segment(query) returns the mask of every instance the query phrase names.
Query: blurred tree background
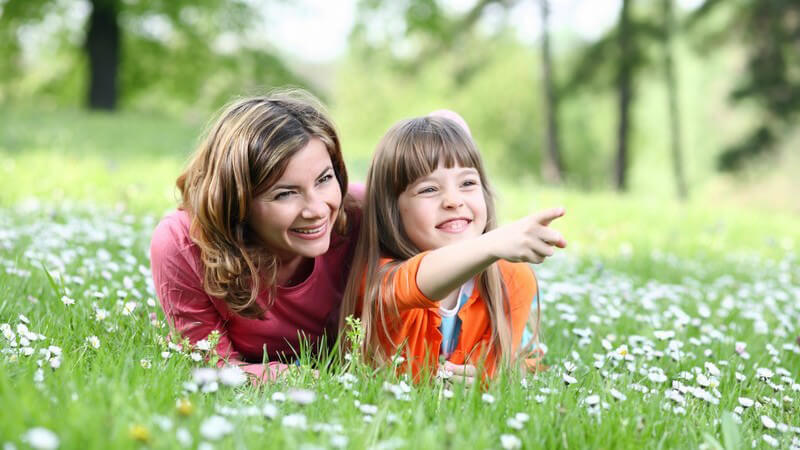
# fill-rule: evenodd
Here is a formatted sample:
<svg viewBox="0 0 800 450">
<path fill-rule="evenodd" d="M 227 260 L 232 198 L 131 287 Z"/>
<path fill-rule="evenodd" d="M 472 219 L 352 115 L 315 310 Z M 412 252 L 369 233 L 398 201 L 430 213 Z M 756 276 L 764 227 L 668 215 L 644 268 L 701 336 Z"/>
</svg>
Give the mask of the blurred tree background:
<svg viewBox="0 0 800 450">
<path fill-rule="evenodd" d="M 354 179 L 363 178 L 373 148 L 387 128 L 397 120 L 444 107 L 457 110 L 467 119 L 493 173 L 505 180 L 576 190 L 633 192 L 657 198 L 734 198 L 758 206 L 774 206 L 798 211 L 796 171 L 800 168 L 797 119 L 800 114 L 800 4 L 795 0 L 606 0 L 616 17 L 612 24 L 599 24 L 591 37 L 554 23 L 550 14 L 560 0 L 354 0 L 354 21 L 344 53 L 327 62 L 309 62 L 269 41 L 266 30 L 288 8 L 304 8 L 305 14 L 314 14 L 314 1 L 196 0 L 0 0 L 0 132 L 0 151 L 10 155 L 49 145 L 79 151 L 143 154 L 185 157 L 212 113 L 232 97 L 288 85 L 306 87 L 328 104 L 339 126 Z M 299 36 L 314 34 L 314 29 L 293 29 Z M 574 9 L 591 0 L 569 0 Z M 132 137 L 132 142 L 120 142 L 120 136 Z"/>
</svg>

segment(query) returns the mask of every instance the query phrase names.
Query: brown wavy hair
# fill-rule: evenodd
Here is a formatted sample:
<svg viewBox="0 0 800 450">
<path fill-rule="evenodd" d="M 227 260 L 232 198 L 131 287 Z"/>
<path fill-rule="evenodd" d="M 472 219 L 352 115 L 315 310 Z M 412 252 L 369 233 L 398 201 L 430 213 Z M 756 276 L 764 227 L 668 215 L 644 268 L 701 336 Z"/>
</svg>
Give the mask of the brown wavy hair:
<svg viewBox="0 0 800 450">
<path fill-rule="evenodd" d="M 258 317 L 266 311 L 255 302 L 263 288 L 270 291 L 267 309 L 273 303 L 279 260 L 264 244 L 248 223 L 254 199 L 267 190 L 282 176 L 291 158 L 315 137 L 323 142 L 330 156 L 343 199 L 333 231 L 344 234 L 346 226 L 345 202 L 348 180 L 339 140 L 334 126 L 320 102 L 309 93 L 297 89 L 274 91 L 267 95 L 239 99 L 225 106 L 208 130 L 176 183 L 182 197 L 181 208 L 187 211 L 191 218 L 190 236 L 199 247 L 204 268 L 203 287 L 209 295 L 224 299 L 231 310 L 245 317 Z"/>
<path fill-rule="evenodd" d="M 400 264 L 421 251 L 404 233 L 398 203 L 399 196 L 414 181 L 433 172 L 442 164 L 448 168 L 456 166 L 475 168 L 479 174 L 487 210 L 487 223 L 484 233 L 497 227 L 495 201 L 478 149 L 467 131 L 450 119 L 427 116 L 402 121 L 393 126 L 378 144 L 367 176 L 366 187 L 367 192 L 358 242 L 351 272 L 340 314 L 340 331 L 346 327 L 346 317 L 355 313 L 360 305 L 365 334 L 361 354 L 373 365 L 385 365 L 395 355 L 383 350 L 382 342 L 392 343 L 397 348 L 392 339 L 390 327 L 397 321 L 399 314 L 392 290 L 383 287 L 390 286 Z M 508 317 L 509 306 L 507 290 L 498 265 L 494 263 L 477 275 L 476 287 L 486 303 L 490 319 L 492 332 L 489 346 L 506 367 L 517 358 L 512 353 L 511 327 Z M 393 258 L 392 262 L 382 265 L 379 260 L 385 257 Z"/>
</svg>

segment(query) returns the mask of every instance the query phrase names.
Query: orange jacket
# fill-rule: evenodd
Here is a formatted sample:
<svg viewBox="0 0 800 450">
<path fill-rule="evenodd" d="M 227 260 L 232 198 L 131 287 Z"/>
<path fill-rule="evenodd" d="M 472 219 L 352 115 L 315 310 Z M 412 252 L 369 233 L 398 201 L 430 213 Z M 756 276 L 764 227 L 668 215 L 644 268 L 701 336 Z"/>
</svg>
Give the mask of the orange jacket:
<svg viewBox="0 0 800 450">
<path fill-rule="evenodd" d="M 395 275 L 392 285 L 400 320 L 392 321 L 389 316 L 387 325 L 391 338 L 391 343 L 386 338 L 381 317 L 375 318 L 376 331 L 380 336 L 384 351 L 389 355 L 394 355 L 395 349 L 401 346 L 400 355 L 406 359 L 400 370 L 411 368 L 414 378 L 418 379 L 422 370 L 427 368 L 435 373 L 439 358 L 442 338 L 440 330 L 441 318 L 439 311 L 439 303 L 427 298 L 420 290 L 416 282 L 417 271 L 420 263 L 427 252 L 423 252 L 402 263 Z M 497 362 L 495 351 L 488 348 L 492 333 L 489 311 L 476 286 L 470 297 L 457 314 L 462 321 L 459 339 L 455 349 L 447 360 L 455 364 L 472 364 L 477 367 L 482 364 L 486 375 L 490 377 L 494 374 Z M 512 349 L 516 352 L 529 317 L 531 305 L 537 293 L 537 283 L 530 265 L 523 263 L 511 263 L 500 260 L 498 264 L 507 291 L 510 308 L 507 316 L 510 320 L 512 336 Z M 392 305 L 388 305 L 387 311 L 393 311 Z M 384 264 L 391 259 L 383 259 L 380 263 Z"/>
</svg>

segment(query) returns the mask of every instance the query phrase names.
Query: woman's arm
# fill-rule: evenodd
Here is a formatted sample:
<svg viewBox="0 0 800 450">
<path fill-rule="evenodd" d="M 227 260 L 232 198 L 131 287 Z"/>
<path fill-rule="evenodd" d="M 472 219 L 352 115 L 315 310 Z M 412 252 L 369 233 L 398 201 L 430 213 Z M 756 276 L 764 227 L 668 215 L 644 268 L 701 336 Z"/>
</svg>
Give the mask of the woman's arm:
<svg viewBox="0 0 800 450">
<path fill-rule="evenodd" d="M 241 356 L 235 349 L 228 335 L 224 317 L 216 308 L 211 298 L 202 288 L 202 282 L 190 261 L 189 248 L 181 248 L 181 239 L 171 226 L 180 226 L 167 220 L 158 225 L 154 233 L 150 247 L 152 273 L 155 290 L 167 318 L 176 331 L 193 345 L 209 336 L 215 330 L 220 333 L 216 351 L 220 358 L 218 367 L 227 364 L 239 366 L 242 370 L 261 381 L 275 380 L 288 366 L 277 362 L 271 362 L 267 364 L 248 364 L 241 361 Z"/>
</svg>

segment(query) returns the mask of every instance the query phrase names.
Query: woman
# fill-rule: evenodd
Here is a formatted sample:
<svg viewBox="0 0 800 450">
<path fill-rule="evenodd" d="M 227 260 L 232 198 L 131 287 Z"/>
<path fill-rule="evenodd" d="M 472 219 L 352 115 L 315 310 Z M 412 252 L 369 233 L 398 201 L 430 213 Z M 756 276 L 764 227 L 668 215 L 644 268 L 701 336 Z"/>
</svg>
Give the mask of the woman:
<svg viewBox="0 0 800 450">
<path fill-rule="evenodd" d="M 214 330 L 221 332 L 217 351 L 224 362 L 235 364 L 260 380 L 275 379 L 296 355 L 302 338 L 319 347 L 324 336 L 329 345 L 335 340 L 339 308 L 351 262 L 361 214 L 352 197 L 347 195 L 347 175 L 336 131 L 318 101 L 298 90 L 236 101 L 223 110 L 177 182 L 182 198 L 179 208 L 160 221 L 151 241 L 151 264 L 155 288 L 166 315 L 177 331 L 193 343 L 205 338 Z"/>
</svg>

